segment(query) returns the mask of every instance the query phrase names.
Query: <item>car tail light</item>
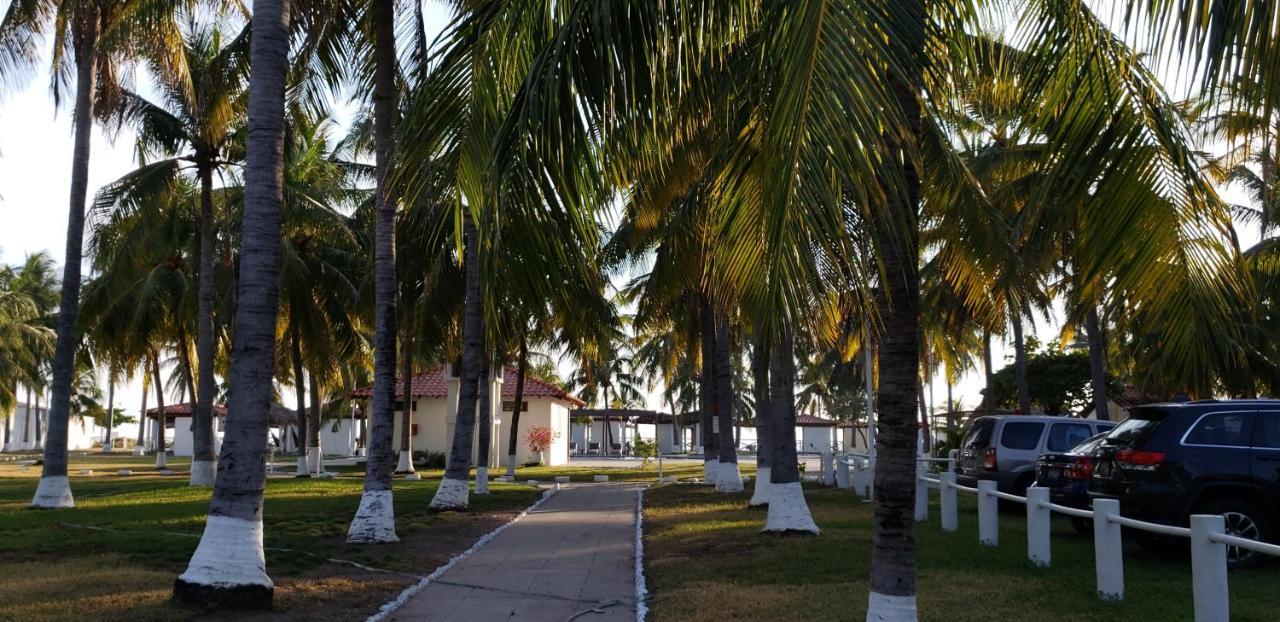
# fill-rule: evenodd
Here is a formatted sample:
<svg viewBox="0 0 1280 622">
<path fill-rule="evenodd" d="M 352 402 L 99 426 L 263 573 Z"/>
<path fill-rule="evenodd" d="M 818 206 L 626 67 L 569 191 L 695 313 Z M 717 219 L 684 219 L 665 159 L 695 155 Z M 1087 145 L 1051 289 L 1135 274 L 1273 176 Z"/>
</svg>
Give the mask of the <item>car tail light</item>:
<svg viewBox="0 0 1280 622">
<path fill-rule="evenodd" d="M 1145 470 L 1152 470 L 1163 462 L 1166 454 L 1162 452 L 1130 450 L 1122 450 L 1115 453 L 1115 460 L 1119 463 L 1133 468 L 1137 468 Z"/>
<path fill-rule="evenodd" d="M 1078 457 L 1068 466 L 1067 473 L 1068 479 L 1079 480 L 1087 480 L 1091 478 L 1093 470 L 1093 464 L 1092 459 L 1085 457 Z"/>
<path fill-rule="evenodd" d="M 992 447 L 987 449 L 984 455 L 983 462 L 984 468 L 991 470 L 997 470 L 997 457 L 995 448 Z"/>
</svg>

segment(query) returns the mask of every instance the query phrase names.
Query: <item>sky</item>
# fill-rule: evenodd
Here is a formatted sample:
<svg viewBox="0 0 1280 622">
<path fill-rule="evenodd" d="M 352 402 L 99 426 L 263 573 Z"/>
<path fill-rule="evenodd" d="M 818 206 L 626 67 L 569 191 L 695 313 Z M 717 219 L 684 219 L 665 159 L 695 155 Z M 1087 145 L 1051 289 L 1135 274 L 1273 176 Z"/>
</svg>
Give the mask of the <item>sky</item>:
<svg viewBox="0 0 1280 622">
<path fill-rule="evenodd" d="M 69 173 L 72 148 L 71 108 L 65 100 L 62 107 L 56 110 L 49 88 L 48 73 L 43 71 L 32 77 L 23 90 L 0 97 L 0 261 L 9 264 L 20 263 L 28 253 L 47 251 L 61 267 L 64 254 L 69 192 Z M 89 176 L 90 193 L 135 168 L 132 136 L 127 131 L 116 137 L 106 135 L 101 127 L 95 127 Z M 963 407 L 974 407 L 980 399 L 983 377 L 980 369 L 966 374 L 954 389 L 954 396 Z M 441 32 L 449 21 L 448 8 L 429 0 L 424 6 L 428 32 Z M 131 382 L 117 388 L 116 406 L 135 414 L 141 400 L 139 384 Z M 1027 331 L 1043 343 L 1056 341 L 1060 329 L 1060 311 L 1047 322 L 1040 319 Z M 1185 94 L 1188 81 L 1175 65 L 1162 65 L 1155 68 L 1172 91 Z M 939 377 L 925 399 L 940 408 L 945 402 L 945 388 Z M 993 355 L 997 369 L 1011 356 L 1011 349 L 1002 343 L 996 343 Z M 650 394 L 648 407 L 662 411 L 663 405 L 655 394 Z M 1230 200 L 1241 201 L 1238 191 L 1230 188 L 1223 193 Z M 1241 243 L 1247 246 L 1257 236 L 1243 231 Z M 292 403 L 291 396 L 285 394 L 285 403 Z M 345 110 L 338 113 L 339 119 L 347 115 Z M 7 6 L 7 1 L 0 0 L 0 6 Z M 130 434 L 127 427 L 121 433 Z"/>
</svg>

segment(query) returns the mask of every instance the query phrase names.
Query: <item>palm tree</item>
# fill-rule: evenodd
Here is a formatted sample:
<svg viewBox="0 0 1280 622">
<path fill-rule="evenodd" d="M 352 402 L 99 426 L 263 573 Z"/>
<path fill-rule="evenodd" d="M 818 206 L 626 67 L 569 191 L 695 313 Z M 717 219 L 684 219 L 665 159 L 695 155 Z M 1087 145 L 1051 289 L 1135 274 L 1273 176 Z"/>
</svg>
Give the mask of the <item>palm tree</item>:
<svg viewBox="0 0 1280 622">
<path fill-rule="evenodd" d="M 197 384 L 193 412 L 193 454 L 190 485 L 212 486 L 215 474 L 212 406 L 216 389 L 214 373 L 215 339 L 214 304 L 214 264 L 216 228 L 214 218 L 214 174 L 221 174 L 238 157 L 236 135 L 244 107 L 244 86 L 248 68 L 249 28 L 244 28 L 236 37 L 224 43 L 224 34 L 218 27 L 197 27 L 185 35 L 178 55 L 151 56 L 146 60 L 163 99 L 157 103 L 124 88 L 112 121 L 117 127 L 128 126 L 135 128 L 140 154 L 156 153 L 165 158 L 147 163 L 113 184 L 111 192 L 145 193 L 147 187 L 165 187 L 186 169 L 193 170 L 199 186 L 199 208 L 196 223 L 196 306 L 195 315 Z"/>
<path fill-rule="evenodd" d="M 396 455 L 392 443 L 392 435 L 395 429 L 396 329 L 396 199 L 392 189 L 392 161 L 394 157 L 396 120 L 399 116 L 398 93 L 396 86 L 395 3 L 390 0 L 370 0 L 368 19 L 373 41 L 373 137 L 377 175 L 377 186 L 374 197 L 373 270 L 374 293 L 373 348 L 373 395 L 370 418 L 373 428 L 369 436 L 369 457 L 365 471 L 365 484 L 359 507 L 347 533 L 347 542 L 396 542 L 395 517 L 391 501 L 391 476 L 395 468 Z M 411 402 L 411 396 L 404 395 L 405 403 Z"/>
<path fill-rule="evenodd" d="M 178 601 L 223 607 L 270 608 L 274 585 L 266 573 L 262 542 L 262 511 L 269 410 L 272 404 L 275 330 L 278 307 L 285 130 L 285 86 L 289 68 L 290 12 L 281 0 L 258 0 L 254 5 L 250 62 L 253 68 L 249 88 L 244 211 L 236 309 L 229 380 L 231 388 L 226 429 L 206 529 L 186 571 L 175 581 L 174 596 Z"/>
<path fill-rule="evenodd" d="M 48 34 L 54 38 L 53 89 L 56 105 L 61 103 L 69 75 L 74 75 L 73 151 L 71 164 L 68 224 L 51 387 L 49 426 L 42 477 L 31 505 L 36 508 L 72 507 L 74 503 L 67 478 L 67 429 L 78 337 L 78 306 L 92 127 L 94 117 L 105 117 L 116 103 L 118 90 L 114 80 L 121 58 L 144 48 L 172 49 L 177 34 L 169 19 L 178 6 L 126 1 L 63 2 L 56 0 L 26 0 L 12 3 L 0 22 L 0 67 L 9 82 L 18 82 L 38 60 L 41 44 Z M 143 23 L 150 25 L 146 28 L 131 27 Z"/>
</svg>

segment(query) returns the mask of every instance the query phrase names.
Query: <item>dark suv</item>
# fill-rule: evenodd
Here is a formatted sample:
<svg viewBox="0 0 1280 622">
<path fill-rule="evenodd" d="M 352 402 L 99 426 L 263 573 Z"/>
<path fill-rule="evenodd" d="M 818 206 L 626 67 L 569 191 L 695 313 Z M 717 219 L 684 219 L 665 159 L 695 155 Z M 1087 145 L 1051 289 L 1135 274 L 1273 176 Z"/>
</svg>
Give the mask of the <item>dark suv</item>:
<svg viewBox="0 0 1280 622">
<path fill-rule="evenodd" d="M 1186 526 L 1192 513 L 1223 514 L 1229 533 L 1248 538 L 1274 542 L 1276 521 L 1280 514 L 1280 400 L 1235 400 L 1231 401 L 1205 401 L 1147 406 L 1135 409 L 1127 420 L 1110 432 L 1097 451 L 1089 492 L 1092 498 L 1119 498 L 1123 515 L 1145 521 Z M 1232 547 L 1227 553 L 1232 566 L 1254 565 L 1262 556 Z"/>
</svg>

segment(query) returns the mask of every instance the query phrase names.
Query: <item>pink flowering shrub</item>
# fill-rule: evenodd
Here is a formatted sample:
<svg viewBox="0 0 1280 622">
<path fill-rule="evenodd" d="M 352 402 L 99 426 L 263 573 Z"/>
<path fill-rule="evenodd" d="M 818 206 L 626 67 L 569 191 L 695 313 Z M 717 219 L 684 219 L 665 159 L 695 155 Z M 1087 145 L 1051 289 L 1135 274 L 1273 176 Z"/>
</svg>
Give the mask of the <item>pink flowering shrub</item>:
<svg viewBox="0 0 1280 622">
<path fill-rule="evenodd" d="M 532 426 L 525 435 L 525 441 L 530 450 L 534 452 L 541 452 L 547 450 L 554 441 L 560 437 L 560 433 L 547 426 Z"/>
</svg>

